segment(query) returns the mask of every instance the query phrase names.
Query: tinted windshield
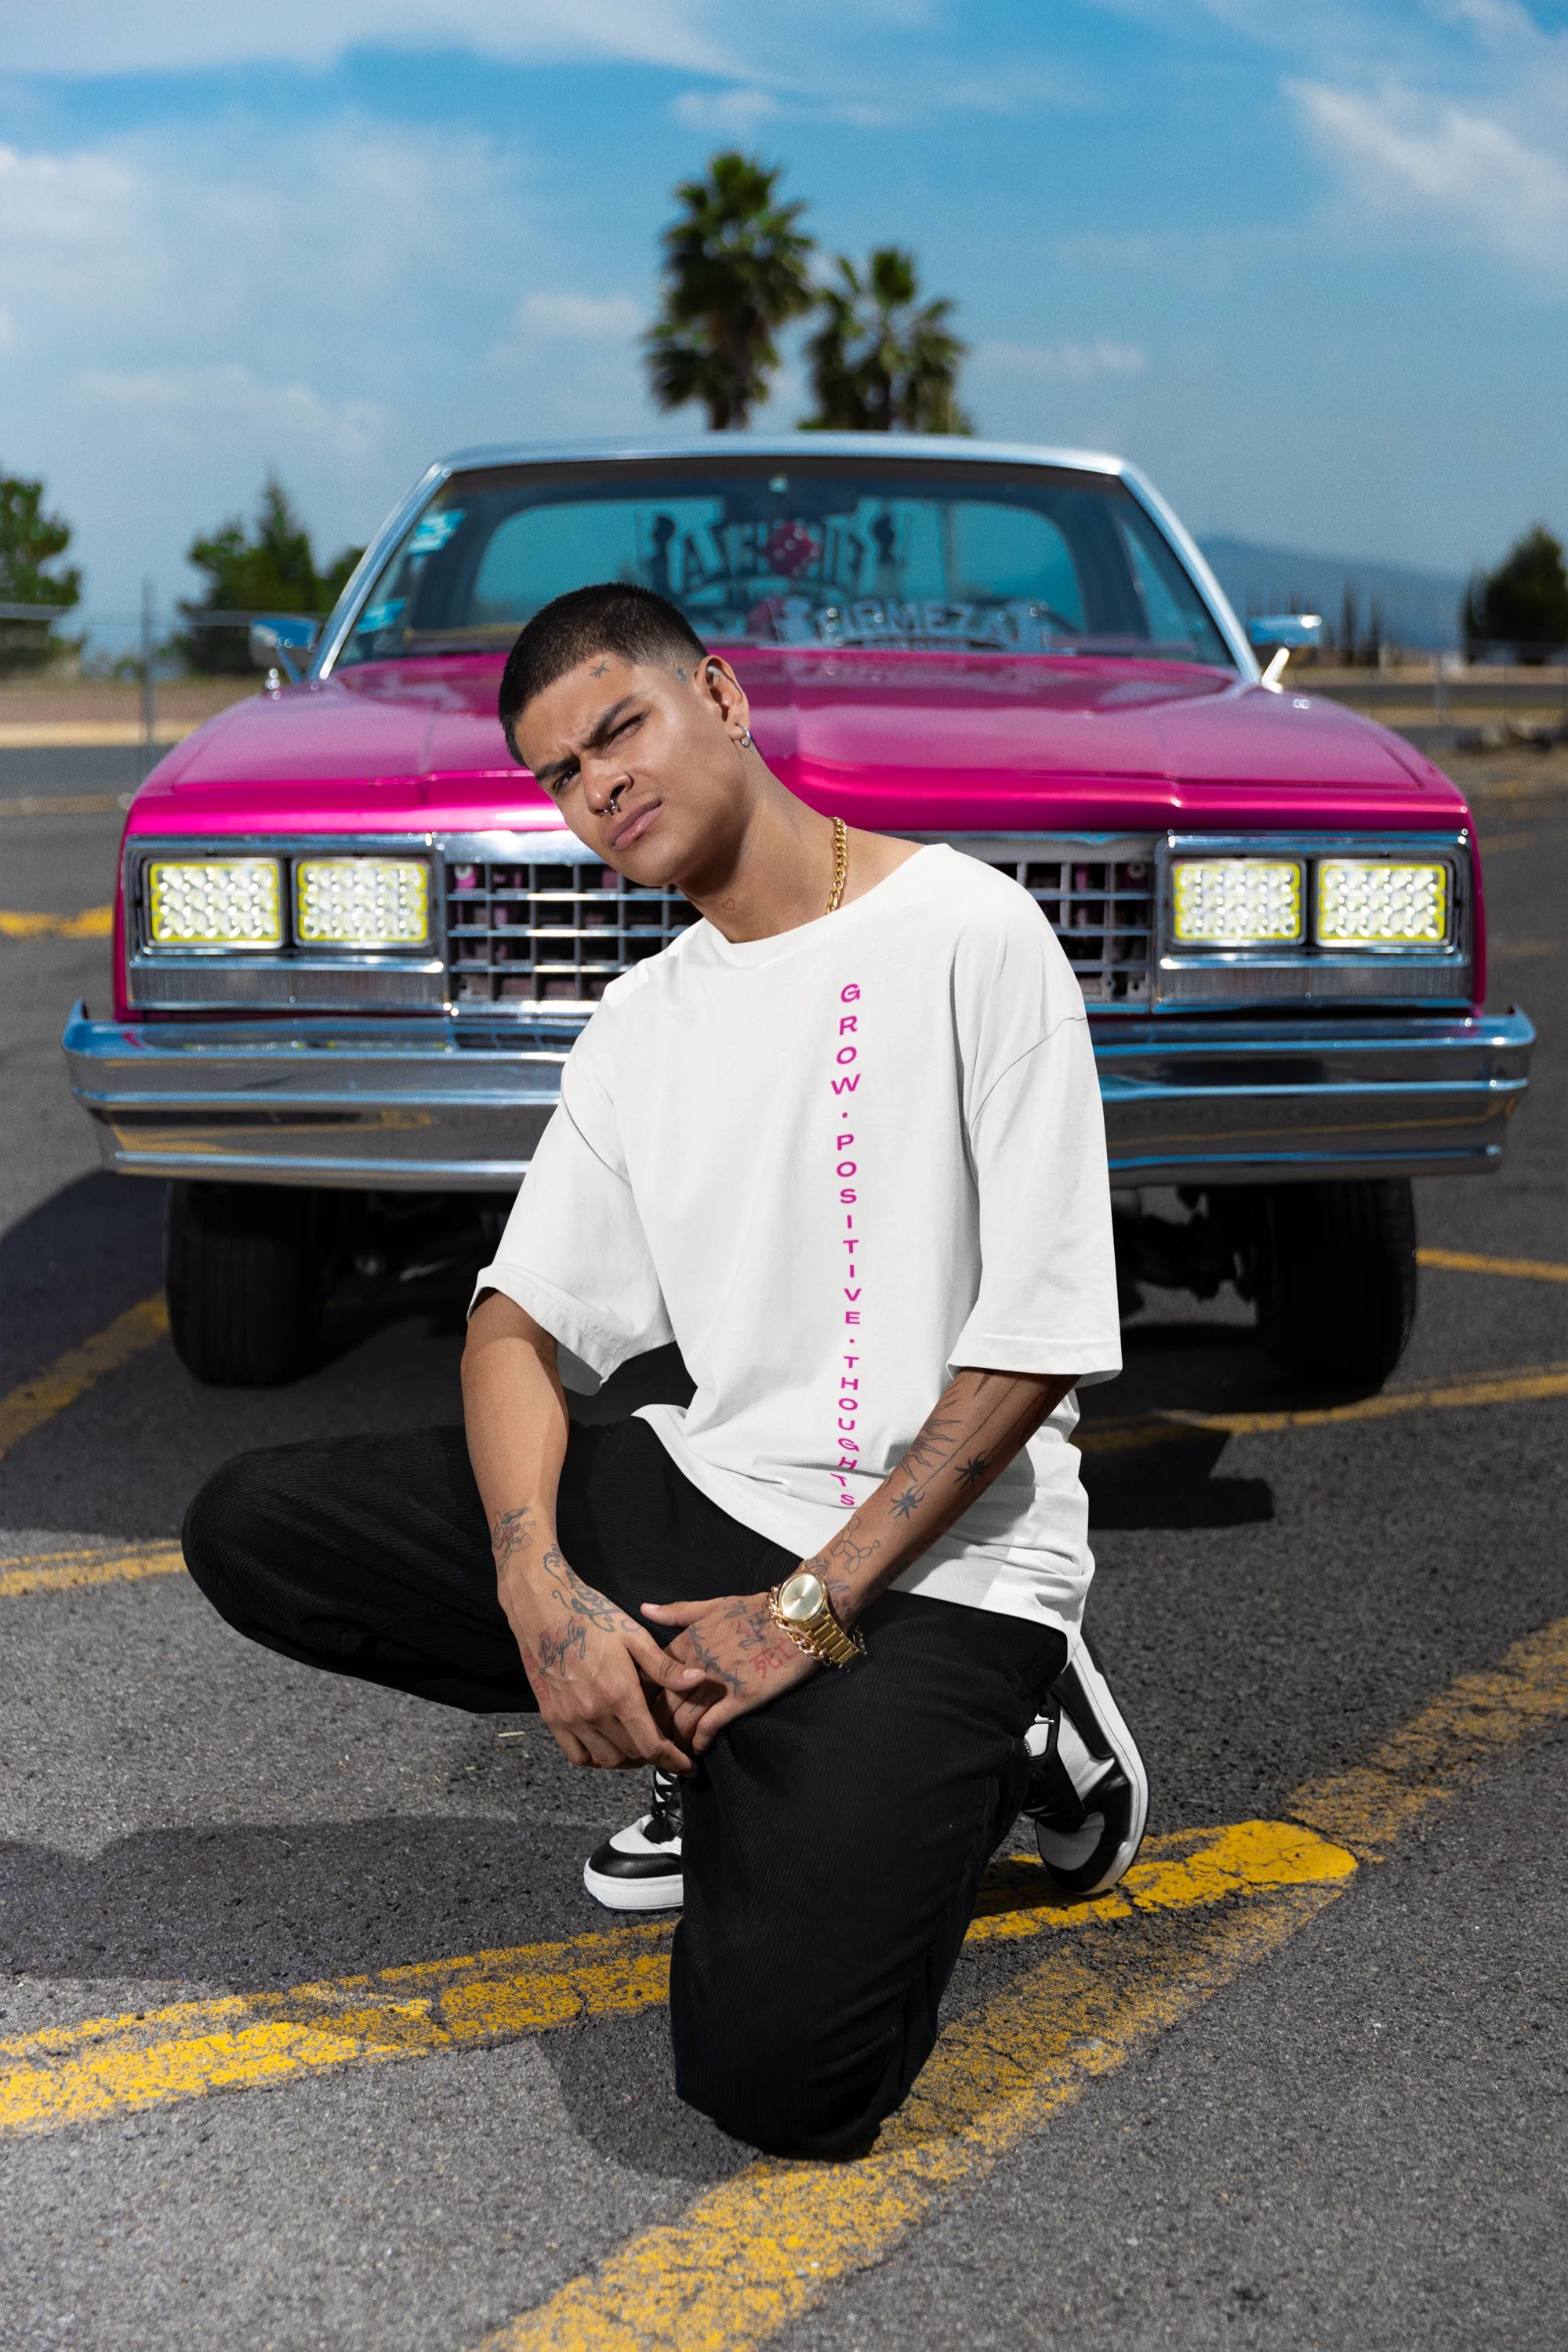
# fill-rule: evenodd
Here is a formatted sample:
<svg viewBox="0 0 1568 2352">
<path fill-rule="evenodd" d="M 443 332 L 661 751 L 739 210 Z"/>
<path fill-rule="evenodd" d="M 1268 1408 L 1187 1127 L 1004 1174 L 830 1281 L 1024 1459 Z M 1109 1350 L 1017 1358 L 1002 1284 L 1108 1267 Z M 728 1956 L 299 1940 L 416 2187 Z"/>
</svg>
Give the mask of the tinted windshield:
<svg viewBox="0 0 1568 2352">
<path fill-rule="evenodd" d="M 674 600 L 707 642 L 816 646 L 880 645 L 1107 654 L 1235 666 L 1186 570 L 1151 519 L 1117 480 L 1058 469 L 791 458 L 498 468 L 455 476 L 442 486 L 379 574 L 339 660 L 349 663 L 510 645 L 521 626 L 556 594 L 595 581 L 635 582 Z"/>
</svg>

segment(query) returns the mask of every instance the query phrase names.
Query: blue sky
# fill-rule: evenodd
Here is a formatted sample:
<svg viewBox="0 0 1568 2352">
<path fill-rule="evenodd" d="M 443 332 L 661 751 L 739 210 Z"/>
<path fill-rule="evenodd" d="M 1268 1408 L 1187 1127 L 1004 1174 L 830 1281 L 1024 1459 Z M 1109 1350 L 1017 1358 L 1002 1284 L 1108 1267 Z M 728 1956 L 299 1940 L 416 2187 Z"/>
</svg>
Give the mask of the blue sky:
<svg viewBox="0 0 1568 2352">
<path fill-rule="evenodd" d="M 327 551 L 364 536 L 434 453 L 476 440 L 697 425 L 650 412 L 636 343 L 657 298 L 657 240 L 674 184 L 725 143 L 778 161 L 826 252 L 912 244 L 930 290 L 953 295 L 971 351 L 964 393 L 985 433 L 1120 450 L 1142 463 L 1195 530 L 1456 571 L 1492 559 L 1537 516 L 1568 534 L 1568 0 L 279 0 L 245 11 L 177 0 L 54 0 L 8 19 L 0 69 L 0 463 L 44 476 L 77 530 L 93 605 L 128 604 L 143 572 L 179 593 L 190 536 L 253 501 L 265 468 L 277 468 Z M 793 366 L 758 423 L 788 425 L 804 405 Z"/>
</svg>

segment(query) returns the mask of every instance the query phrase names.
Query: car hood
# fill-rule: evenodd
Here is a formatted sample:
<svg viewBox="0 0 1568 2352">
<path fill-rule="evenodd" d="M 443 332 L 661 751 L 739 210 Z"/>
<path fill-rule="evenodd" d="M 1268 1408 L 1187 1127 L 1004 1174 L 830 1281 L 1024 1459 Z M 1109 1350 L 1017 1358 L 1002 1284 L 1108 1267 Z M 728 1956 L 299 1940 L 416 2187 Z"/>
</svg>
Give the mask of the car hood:
<svg viewBox="0 0 1568 2352">
<path fill-rule="evenodd" d="M 1273 690 L 1194 666 L 1081 658 L 938 653 L 739 650 L 731 656 L 751 698 L 755 739 L 775 772 L 806 801 L 863 824 L 910 833 L 1053 828 L 1138 830 L 1171 826 L 1382 825 L 1400 830 L 1463 818 L 1464 800 L 1448 780 L 1385 729 L 1310 692 Z M 403 831 L 560 826 L 556 809 L 510 758 L 494 713 L 500 663 L 475 656 L 444 664 L 375 665 L 243 702 L 198 730 L 153 771 L 132 811 L 134 831 Z"/>
</svg>

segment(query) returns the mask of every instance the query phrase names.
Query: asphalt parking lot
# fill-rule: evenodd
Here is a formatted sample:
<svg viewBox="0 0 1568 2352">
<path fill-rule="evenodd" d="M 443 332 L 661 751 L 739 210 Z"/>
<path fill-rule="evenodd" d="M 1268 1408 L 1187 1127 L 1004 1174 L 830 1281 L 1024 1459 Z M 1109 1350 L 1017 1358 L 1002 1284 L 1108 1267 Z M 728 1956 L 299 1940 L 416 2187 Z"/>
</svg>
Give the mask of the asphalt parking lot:
<svg viewBox="0 0 1568 2352">
<path fill-rule="evenodd" d="M 246 1646 L 206 1611 L 170 1552 L 190 1492 L 233 1452 L 310 1433 L 457 1419 L 462 1270 L 339 1300 L 330 1362 L 298 1387 L 258 1394 L 199 1390 L 159 1333 L 160 1191 L 105 1176 L 64 1085 L 57 1035 L 72 999 L 104 1003 L 121 754 L 0 754 L 0 1017 L 8 1143 L 0 1171 L 0 2342 L 21 2352 L 594 2347 L 1541 2347 L 1568 2341 L 1563 1821 L 1568 1796 L 1568 753 L 1497 755 L 1461 765 L 1487 849 L 1494 1002 L 1523 1002 L 1540 1030 L 1533 1087 L 1500 1178 L 1418 1187 L 1424 1291 L 1414 1344 L 1383 1399 L 1295 1395 L 1260 1356 L 1241 1304 L 1150 1294 L 1120 1383 L 1094 1391 L 1084 1435 L 1100 1567 L 1089 1617 L 1152 1768 L 1152 1837 L 1127 1897 L 1052 1910 L 1023 1861 L 1003 1864 L 950 1992 L 945 2035 L 918 2098 L 859 2165 L 761 2165 L 676 2103 L 668 2084 L 659 1927 L 620 1927 L 581 1890 L 584 1850 L 638 1807 L 636 1783 L 568 1769 L 528 1719 L 474 1719 L 303 1670 Z"/>
</svg>

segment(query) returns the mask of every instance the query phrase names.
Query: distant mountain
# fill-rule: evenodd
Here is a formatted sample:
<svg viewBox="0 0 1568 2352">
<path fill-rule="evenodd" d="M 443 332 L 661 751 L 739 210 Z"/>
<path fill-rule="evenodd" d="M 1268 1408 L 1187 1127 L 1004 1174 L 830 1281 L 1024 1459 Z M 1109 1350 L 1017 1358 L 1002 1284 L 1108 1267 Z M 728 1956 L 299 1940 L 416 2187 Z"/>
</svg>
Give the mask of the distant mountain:
<svg viewBox="0 0 1568 2352">
<path fill-rule="evenodd" d="M 1240 617 L 1292 609 L 1316 611 L 1339 633 L 1347 584 L 1355 599 L 1360 634 L 1366 631 L 1374 598 L 1385 639 L 1412 649 L 1447 648 L 1459 642 L 1459 610 L 1468 583 L 1463 578 L 1363 560 L 1274 547 L 1222 536 L 1202 538 L 1200 546 Z"/>
</svg>

